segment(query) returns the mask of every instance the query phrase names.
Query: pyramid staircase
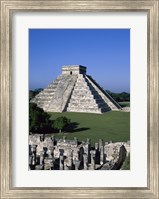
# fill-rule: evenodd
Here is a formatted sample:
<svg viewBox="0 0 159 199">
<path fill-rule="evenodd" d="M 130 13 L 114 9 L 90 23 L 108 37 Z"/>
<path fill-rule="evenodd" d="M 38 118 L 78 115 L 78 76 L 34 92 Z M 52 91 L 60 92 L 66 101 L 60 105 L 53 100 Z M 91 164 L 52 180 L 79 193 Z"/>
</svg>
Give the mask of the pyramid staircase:
<svg viewBox="0 0 159 199">
<path fill-rule="evenodd" d="M 38 107 L 42 108 L 44 111 L 49 112 L 60 112 L 64 111 L 66 104 L 69 98 L 75 82 L 77 78 L 77 76 L 65 75 L 60 75 L 56 80 L 51 83 L 48 87 L 35 96 L 35 98 L 31 100 L 31 103 L 36 103 Z"/>
<path fill-rule="evenodd" d="M 72 72 L 75 67 L 63 67 L 63 73 L 45 89 L 35 96 L 35 98 L 31 100 L 32 103 L 36 103 L 38 107 L 42 108 L 45 112 L 82 112 L 99 113 L 103 113 L 112 110 L 118 110 L 122 107 L 107 93 L 100 87 L 92 77 L 85 74 L 85 67 L 80 66 L 76 66 L 73 75 Z M 82 70 L 79 73 L 78 70 Z"/>
<path fill-rule="evenodd" d="M 88 82 L 85 76 L 86 75 L 80 74 L 78 77 L 72 93 L 72 95 L 68 104 L 67 111 L 68 112 L 83 112 L 100 113 L 105 112 L 111 110 L 91 84 Z"/>
</svg>

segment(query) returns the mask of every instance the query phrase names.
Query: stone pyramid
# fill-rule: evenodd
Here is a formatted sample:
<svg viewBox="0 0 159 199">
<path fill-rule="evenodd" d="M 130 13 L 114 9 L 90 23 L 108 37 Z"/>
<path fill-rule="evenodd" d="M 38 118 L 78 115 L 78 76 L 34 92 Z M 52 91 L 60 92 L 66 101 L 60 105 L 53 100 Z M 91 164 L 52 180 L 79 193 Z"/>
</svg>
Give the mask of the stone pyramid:
<svg viewBox="0 0 159 199">
<path fill-rule="evenodd" d="M 38 107 L 42 108 L 45 112 L 80 112 L 99 113 L 103 113 L 112 110 L 118 110 L 121 108 L 119 104 L 106 92 L 100 87 L 92 77 L 86 74 L 86 67 L 79 65 L 73 65 L 69 66 L 62 66 L 62 74 L 58 76 L 56 80 L 51 83 L 48 87 L 43 90 L 31 100 L 32 103 L 36 103 Z"/>
</svg>

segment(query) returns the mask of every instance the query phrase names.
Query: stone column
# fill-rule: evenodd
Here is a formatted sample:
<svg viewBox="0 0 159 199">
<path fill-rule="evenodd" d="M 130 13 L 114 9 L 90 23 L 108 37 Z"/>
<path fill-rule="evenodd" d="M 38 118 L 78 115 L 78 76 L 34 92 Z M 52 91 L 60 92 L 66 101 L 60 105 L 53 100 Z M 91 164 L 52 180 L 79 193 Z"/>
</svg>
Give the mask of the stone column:
<svg viewBox="0 0 159 199">
<path fill-rule="evenodd" d="M 68 166 L 71 171 L 72 167 L 73 160 L 71 156 L 70 157 L 69 155 L 68 160 L 67 166 Z"/>
<path fill-rule="evenodd" d="M 60 155 L 59 160 L 59 169 L 62 170 L 64 169 L 64 156 L 62 155 Z"/>
<path fill-rule="evenodd" d="M 31 150 L 32 156 L 31 154 L 32 158 L 31 164 L 34 165 L 36 164 L 36 145 L 31 145 Z"/>
<path fill-rule="evenodd" d="M 75 170 L 78 170 L 80 165 L 80 161 L 78 160 L 76 160 L 74 161 L 75 165 Z"/>
<path fill-rule="evenodd" d="M 91 139 L 87 138 L 86 142 L 87 144 L 91 144 Z"/>
<path fill-rule="evenodd" d="M 98 150 L 99 148 L 99 144 L 97 143 L 95 143 L 95 150 Z"/>
<path fill-rule="evenodd" d="M 40 153 L 40 165 L 43 165 L 44 163 L 44 152 L 42 150 Z"/>
<path fill-rule="evenodd" d="M 90 142 L 91 144 L 91 141 L 88 137 L 86 142 L 84 146 L 83 144 L 84 152 L 85 153 L 88 155 L 88 163 L 92 162 L 91 161 L 90 152 L 91 146 Z"/>
<path fill-rule="evenodd" d="M 73 152 L 73 161 L 78 160 L 79 160 L 79 150 L 78 149 L 74 149 Z"/>
<path fill-rule="evenodd" d="M 68 166 L 67 165 L 66 159 L 67 160 L 66 158 L 64 161 L 64 170 L 69 170 Z"/>
<path fill-rule="evenodd" d="M 67 152 L 67 157 L 72 157 L 73 156 L 73 152 L 71 148 L 72 147 L 68 147 Z"/>
<path fill-rule="evenodd" d="M 36 154 L 36 145 L 31 145 L 31 152 Z"/>
<path fill-rule="evenodd" d="M 83 160 L 84 170 L 87 170 L 88 168 L 88 155 L 87 154 L 83 154 Z"/>
<path fill-rule="evenodd" d="M 96 151 L 95 150 L 91 150 L 90 152 L 91 156 L 91 169 L 93 169 L 94 171 L 95 167 L 95 157 Z"/>
<path fill-rule="evenodd" d="M 34 152 L 32 155 L 32 165 L 35 165 L 36 163 L 36 156 Z"/>
<path fill-rule="evenodd" d="M 49 147 L 47 152 L 48 156 L 48 158 L 53 158 L 54 156 L 54 147 Z"/>
<path fill-rule="evenodd" d="M 102 145 L 100 148 L 100 163 L 101 165 L 105 163 L 104 160 L 105 159 L 104 156 L 104 147 Z"/>
</svg>

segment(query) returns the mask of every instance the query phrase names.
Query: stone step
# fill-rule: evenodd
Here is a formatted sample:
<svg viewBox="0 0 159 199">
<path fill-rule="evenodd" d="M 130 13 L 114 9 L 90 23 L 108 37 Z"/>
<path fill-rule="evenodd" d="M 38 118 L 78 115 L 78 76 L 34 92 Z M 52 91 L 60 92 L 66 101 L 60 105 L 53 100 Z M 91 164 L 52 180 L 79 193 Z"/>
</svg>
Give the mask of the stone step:
<svg viewBox="0 0 159 199">
<path fill-rule="evenodd" d="M 71 99 L 70 99 L 68 104 L 67 111 L 80 112 L 92 112 L 92 111 L 97 113 L 100 112 L 104 112 L 108 110 L 109 108 L 108 106 L 101 97 L 91 84 L 86 80 L 85 76 L 82 75 L 81 77 L 77 79 L 75 86 L 72 93 Z"/>
<path fill-rule="evenodd" d="M 47 95 L 49 94 L 45 95 L 38 95 L 40 96 L 36 97 L 37 101 L 38 99 L 42 100 L 48 98 L 46 99 L 51 98 L 52 98 L 53 95 Z"/>
<path fill-rule="evenodd" d="M 109 109 L 109 106 L 107 104 L 103 103 L 93 103 L 95 102 L 91 103 L 88 101 L 83 101 L 83 102 L 79 100 L 80 101 L 75 101 L 68 104 L 68 108 L 75 107 L 89 107 L 93 108 L 94 106 L 94 108 Z"/>
<path fill-rule="evenodd" d="M 116 110 L 121 109 L 120 105 L 105 91 L 101 88 L 95 80 L 90 76 L 86 75 L 86 78 L 91 84 L 100 94 L 105 102 L 109 104 L 109 106 L 111 109 L 112 110 Z"/>
<path fill-rule="evenodd" d="M 77 77 L 78 76 L 72 75 L 62 75 L 60 80 L 57 86 L 56 91 L 48 107 L 47 111 L 50 112 L 62 112 L 65 108 L 67 106 L 68 100 L 69 99 L 72 92 L 72 90 L 76 81 Z"/>
<path fill-rule="evenodd" d="M 46 100 L 42 101 L 38 100 L 40 101 L 37 101 L 37 103 L 42 105 L 42 104 L 46 103 L 50 103 L 51 99 L 50 100 Z"/>
<path fill-rule="evenodd" d="M 99 108 L 97 104 L 94 104 L 90 105 L 89 103 L 83 104 L 85 103 L 81 104 L 83 103 L 72 103 L 70 104 L 69 104 L 67 108 L 73 108 L 78 107 L 78 109 L 81 108 L 89 108 L 87 107 L 92 108 Z"/>
<path fill-rule="evenodd" d="M 94 96 L 90 95 L 91 96 L 87 95 L 85 96 L 83 95 L 79 96 L 81 97 L 77 96 L 72 97 L 74 96 L 72 96 L 71 100 L 70 98 L 70 102 L 80 101 L 84 102 L 97 103 L 96 100 L 95 98 L 94 100 Z M 99 101 L 102 102 L 104 101 Z"/>
<path fill-rule="evenodd" d="M 42 108 L 46 111 L 49 112 L 61 112 L 65 110 L 65 111 L 74 112 L 87 112 L 100 113 L 108 111 L 110 109 L 107 103 L 105 103 L 105 102 L 97 91 L 91 84 L 88 80 L 85 75 L 81 74 L 79 75 L 61 75 L 45 89 L 37 95 L 34 99 L 38 106 Z"/>
<path fill-rule="evenodd" d="M 84 96 L 80 98 L 71 98 L 70 103 L 78 102 L 82 102 L 86 103 L 86 102 L 91 104 L 92 103 L 96 103 L 94 99 L 93 100 L 93 96 L 92 98 L 88 97 L 90 98 L 87 97 L 87 98 Z"/>
<path fill-rule="evenodd" d="M 76 85 L 74 88 L 74 90 L 81 90 L 85 89 L 86 90 L 90 88 L 86 85 Z"/>
<path fill-rule="evenodd" d="M 44 92 L 49 93 L 53 92 L 54 90 L 55 92 L 56 86 L 52 87 L 51 87 L 44 90 Z"/>
<path fill-rule="evenodd" d="M 73 90 L 73 91 L 72 95 L 75 96 L 86 95 L 84 96 L 90 95 L 91 95 L 91 94 L 90 90 L 86 90 L 85 89 L 81 90 Z"/>
<path fill-rule="evenodd" d="M 56 91 L 58 83 L 61 81 L 62 77 L 61 75 L 59 76 L 58 76 L 56 80 L 55 80 L 50 84 L 49 84 L 47 88 L 46 88 L 37 95 L 35 97 L 32 102 L 37 103 L 38 107 L 43 108 L 41 109 L 46 109 L 49 105 L 49 104 L 51 101 Z"/>
<path fill-rule="evenodd" d="M 70 112 L 81 112 L 94 113 L 101 113 L 101 110 L 97 108 L 98 109 L 92 108 L 79 108 L 81 109 L 75 108 L 67 108 L 67 111 Z"/>
</svg>

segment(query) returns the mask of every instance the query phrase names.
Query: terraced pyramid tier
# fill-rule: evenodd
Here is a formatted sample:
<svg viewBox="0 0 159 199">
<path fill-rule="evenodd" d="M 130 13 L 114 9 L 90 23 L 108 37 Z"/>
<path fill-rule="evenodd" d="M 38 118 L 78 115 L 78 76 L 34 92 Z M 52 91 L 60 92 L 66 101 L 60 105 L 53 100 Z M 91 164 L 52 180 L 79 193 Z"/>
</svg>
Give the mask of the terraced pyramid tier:
<svg viewBox="0 0 159 199">
<path fill-rule="evenodd" d="M 121 108 L 119 104 L 104 91 L 95 81 L 91 76 L 86 75 L 86 67 L 78 65 L 79 66 L 62 66 L 62 75 L 58 76 L 56 80 L 51 83 L 47 88 L 42 91 L 31 100 L 32 103 L 36 103 L 38 107 L 42 108 L 45 112 L 80 112 L 101 113 L 106 112 L 112 110 L 117 110 Z"/>
</svg>

